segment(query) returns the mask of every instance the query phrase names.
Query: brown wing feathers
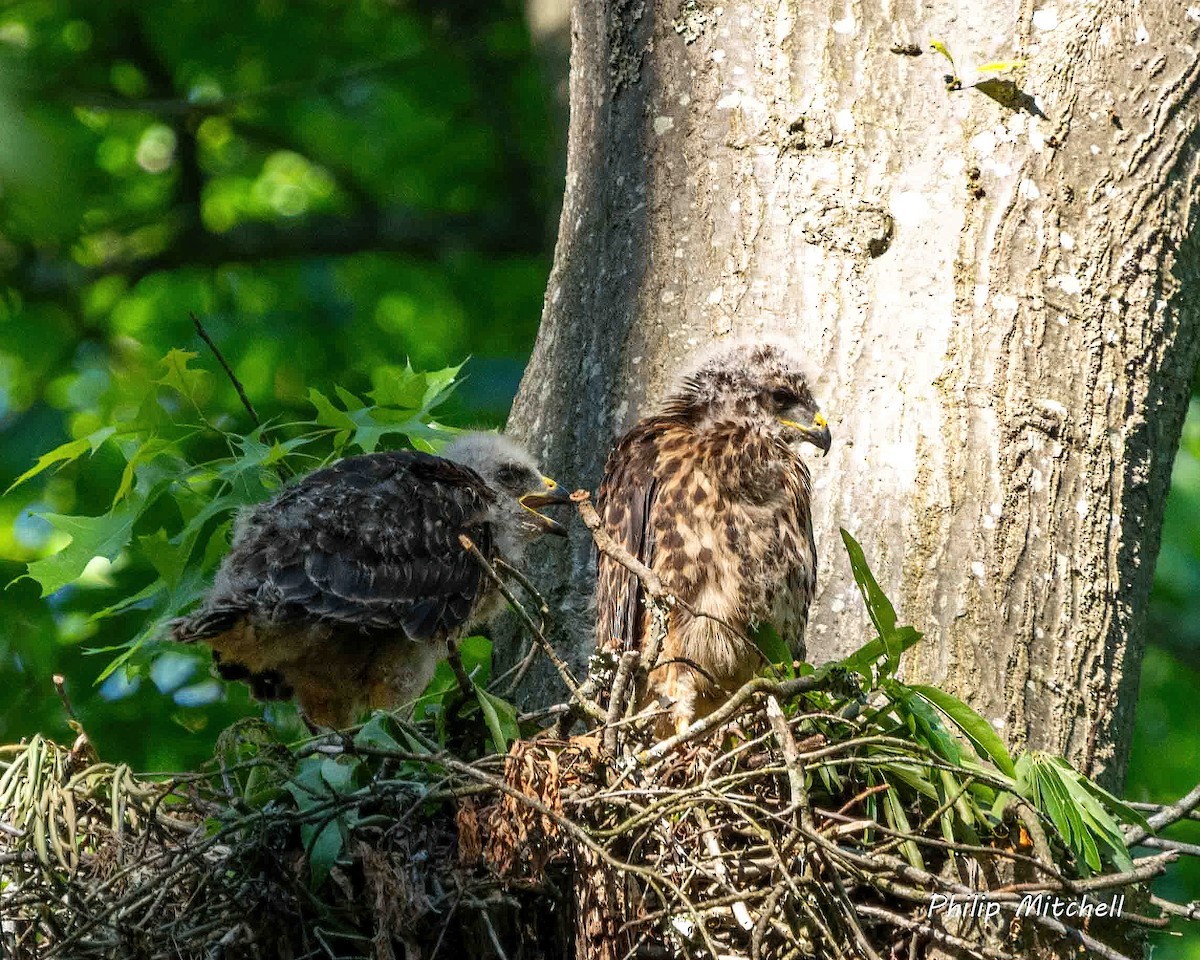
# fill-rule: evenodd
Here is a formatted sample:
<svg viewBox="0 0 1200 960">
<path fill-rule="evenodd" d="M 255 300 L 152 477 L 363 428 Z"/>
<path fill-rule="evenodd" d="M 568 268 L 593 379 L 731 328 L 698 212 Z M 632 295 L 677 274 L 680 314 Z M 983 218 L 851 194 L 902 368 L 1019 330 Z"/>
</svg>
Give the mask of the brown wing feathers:
<svg viewBox="0 0 1200 960">
<path fill-rule="evenodd" d="M 638 560 L 650 568 L 654 565 L 656 544 L 653 523 L 659 480 L 656 473 L 660 435 L 666 423 L 647 420 L 625 435 L 609 457 L 604 479 L 597 496 L 597 510 L 609 534 Z M 645 609 L 642 585 L 632 573 L 606 556 L 598 557 L 599 591 L 597 638 L 603 650 L 635 650 L 640 640 Z"/>
<path fill-rule="evenodd" d="M 222 635 L 242 633 L 228 645 L 235 650 L 266 643 L 290 625 L 307 631 L 320 624 L 337 644 L 367 647 L 401 633 L 421 642 L 452 633 L 468 620 L 483 588 L 480 569 L 458 544 L 458 533 L 467 533 L 488 557 L 493 553 L 493 531 L 483 518 L 494 495 L 474 472 L 456 464 L 418 452 L 400 451 L 352 458 L 310 475 L 271 501 L 256 508 L 240 522 L 234 545 L 202 610 L 173 624 L 173 637 L 184 642 L 209 640 L 220 655 Z M 291 691 L 260 664 L 284 659 L 287 653 L 255 650 L 254 655 L 219 662 L 224 677 L 249 680 L 258 695 L 288 695 Z"/>
</svg>

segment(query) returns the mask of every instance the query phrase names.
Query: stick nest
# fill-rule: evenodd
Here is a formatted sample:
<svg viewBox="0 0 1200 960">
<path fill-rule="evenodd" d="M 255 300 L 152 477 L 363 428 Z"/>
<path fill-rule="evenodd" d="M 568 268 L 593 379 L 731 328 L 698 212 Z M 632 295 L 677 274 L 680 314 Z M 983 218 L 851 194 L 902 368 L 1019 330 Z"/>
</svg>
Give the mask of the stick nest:
<svg viewBox="0 0 1200 960">
<path fill-rule="evenodd" d="M 1166 926 L 1172 915 L 1200 918 L 1200 904 L 1175 904 L 1150 896 L 1145 884 L 1193 846 L 1157 835 L 1200 807 L 1200 789 L 1143 819 L 1055 758 L 1012 759 L 986 723 L 938 690 L 903 686 L 893 675 L 900 652 L 883 634 L 851 661 L 812 672 L 793 663 L 746 683 L 719 710 L 665 741 L 652 734 L 662 709 L 641 705 L 662 635 L 643 654 L 593 657 L 589 677 L 578 683 L 496 570 L 488 567 L 533 637 L 514 684 L 538 655 L 549 657 L 572 695 L 566 703 L 522 720 L 494 689 L 480 690 L 452 646 L 450 661 L 458 686 L 442 703 L 436 724 L 378 715 L 361 728 L 287 748 L 259 721 L 227 730 L 208 770 L 169 779 L 143 777 L 97 758 L 81 728 L 71 748 L 41 739 L 0 748 L 0 955 L 17 960 L 46 957 L 211 960 L 326 958 L 652 958 L 894 960 L 1092 956 L 1121 960 L 1141 953 L 1140 930 Z M 672 602 L 650 572 L 605 540 L 584 497 L 579 508 L 597 543 L 641 578 L 658 630 Z M 1040 893 L 1045 904 L 1125 901 L 1117 923 L 1021 910 Z M 949 732 L 930 702 L 952 717 L 965 739 Z M 1158 851 L 1133 860 L 1127 850 L 1140 843 Z M 464 703 L 475 711 L 475 730 L 463 730 Z"/>
<path fill-rule="evenodd" d="M 513 742 L 508 754 L 463 761 L 430 743 L 425 728 L 378 717 L 351 741 L 316 741 L 294 754 L 270 740 L 262 725 L 246 724 L 229 731 L 215 770 L 165 781 L 134 777 L 127 767 L 98 762 L 83 735 L 69 749 L 38 738 L 0 753 L 0 940 L 7 957 L 235 958 L 496 956 L 564 956 L 572 943 L 587 957 L 1009 957 L 1063 954 L 1064 943 L 1111 959 L 1138 952 L 1124 940 L 1135 926 L 1161 924 L 1142 885 L 1176 855 L 1171 850 L 1136 860 L 1132 868 L 1079 879 L 1046 822 L 1016 805 L 1000 813 L 991 832 L 970 843 L 947 835 L 943 815 L 952 807 L 890 783 L 887 770 L 935 771 L 945 763 L 903 738 L 884 736 L 853 716 L 805 709 L 806 694 L 782 701 L 780 684 L 758 680 L 727 720 L 671 745 L 653 741 L 649 720 L 620 721 L 617 753 L 606 750 L 603 724 L 566 739 L 547 735 Z M 1125 924 L 1074 926 L 1050 917 L 1014 918 L 1022 897 L 1037 890 L 1074 900 L 1126 891 Z M 1002 921 L 956 919 L 928 911 L 935 895 L 964 899 L 981 890 L 1002 906 Z M 893 798 L 908 827 L 896 829 L 884 811 Z"/>
</svg>

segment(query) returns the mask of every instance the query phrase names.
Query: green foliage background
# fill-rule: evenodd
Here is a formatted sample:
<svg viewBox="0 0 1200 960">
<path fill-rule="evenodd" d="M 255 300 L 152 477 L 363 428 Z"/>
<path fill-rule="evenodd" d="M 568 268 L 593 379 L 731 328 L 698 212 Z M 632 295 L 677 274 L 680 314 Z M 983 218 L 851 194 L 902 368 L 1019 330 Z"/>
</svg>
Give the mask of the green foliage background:
<svg viewBox="0 0 1200 960">
<path fill-rule="evenodd" d="M 218 686 L 199 652 L 143 647 L 103 683 L 94 682 L 114 653 L 89 651 L 127 643 L 145 622 L 144 611 L 95 620 L 90 612 L 135 593 L 157 576 L 148 551 L 112 550 L 114 560 L 90 562 L 83 582 L 42 596 L 38 582 L 16 577 L 66 543 L 66 533 L 38 515 L 95 516 L 108 510 L 136 449 L 112 435 L 93 453 L 99 430 L 129 430 L 149 411 L 168 433 L 203 410 L 208 428 L 171 436 L 178 449 L 130 470 L 132 498 L 154 483 L 150 471 L 228 455 L 221 432 L 246 433 L 252 425 L 191 326 L 189 310 L 200 314 L 264 417 L 285 424 L 314 419 L 310 388 L 336 397 L 335 384 L 359 397 L 403 380 L 407 364 L 434 371 L 472 357 L 438 417 L 454 425 L 501 423 L 536 333 L 562 185 L 562 132 L 550 77 L 532 47 L 521 4 L 508 0 L 469 0 L 451 5 L 427 0 L 248 0 L 244 2 L 19 0 L 0 6 L 0 483 L 5 488 L 52 448 L 76 440 L 79 459 L 47 470 L 0 499 L 0 578 L 11 583 L 0 601 L 0 743 L 39 731 L 62 740 L 70 735 L 49 677 L 64 673 L 74 704 L 102 755 L 144 771 L 189 768 L 211 755 L 216 733 L 235 718 L 258 712 L 240 685 Z M 1168 506 L 1127 798 L 1171 799 L 1200 780 L 1200 727 L 1193 707 L 1200 689 L 1200 405 L 1193 404 Z M 152 537 L 183 518 L 167 507 L 139 518 L 135 535 Z M 1200 869 L 1186 863 L 1168 881 L 1178 894 L 1200 895 Z M 1200 958 L 1200 939 L 1162 939 L 1158 956 Z M 161 359 L 177 348 L 199 356 L 174 355 L 177 390 Z M 218 550 L 221 530 L 205 530 Z"/>
</svg>

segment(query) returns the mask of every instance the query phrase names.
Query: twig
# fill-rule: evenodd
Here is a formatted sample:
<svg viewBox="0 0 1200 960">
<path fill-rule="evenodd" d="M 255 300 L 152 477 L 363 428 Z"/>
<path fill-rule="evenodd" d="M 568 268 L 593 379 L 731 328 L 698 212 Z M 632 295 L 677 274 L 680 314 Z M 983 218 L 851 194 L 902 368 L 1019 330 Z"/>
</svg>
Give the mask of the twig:
<svg viewBox="0 0 1200 960">
<path fill-rule="evenodd" d="M 871 796 L 891 789 L 891 785 L 887 783 L 883 783 L 870 787 L 864 789 L 845 803 L 836 811 L 836 815 L 845 815 L 849 809 Z"/>
<path fill-rule="evenodd" d="M 238 395 L 241 402 L 255 426 L 261 428 L 262 424 L 240 381 L 235 374 L 219 348 L 210 336 L 195 312 L 188 312 L 191 318 L 198 334 L 210 349 L 232 383 Z"/>
<path fill-rule="evenodd" d="M 539 614 L 544 618 L 552 612 L 546 600 L 529 579 L 518 569 L 500 557 L 494 559 L 494 566 L 497 571 L 511 577 L 537 602 Z"/>
<path fill-rule="evenodd" d="M 486 909 L 480 911 L 480 915 L 483 921 L 493 948 L 497 956 L 502 960 L 507 960 L 507 956 L 503 949 L 499 938 L 496 932 Z"/>
<path fill-rule="evenodd" d="M 571 494 L 571 500 L 575 502 L 584 525 L 589 530 L 598 550 L 634 574 L 650 596 L 656 599 L 671 602 L 675 600 L 664 588 L 658 575 L 619 544 L 604 530 L 601 519 L 590 502 L 590 493 L 585 490 L 578 490 Z"/>
<path fill-rule="evenodd" d="M 818 836 L 814 840 L 835 857 L 859 865 L 864 872 L 867 881 L 885 891 L 916 902 L 928 904 L 933 896 L 930 892 L 896 883 L 881 873 L 878 868 L 881 863 L 891 867 L 893 873 L 899 877 L 965 896 L 972 896 L 979 892 L 965 885 L 952 882 L 914 867 L 895 857 L 872 857 L 868 855 L 856 855 Z M 1127 956 L 1116 951 L 1082 931 L 1067 926 L 1053 919 L 1035 913 L 1030 916 L 1033 922 L 1060 935 L 1069 937 L 1107 960 L 1132 960 Z M 1016 894 L 1004 895 L 994 891 L 989 894 L 991 902 L 1000 904 L 1001 908 L 1013 910 L 1019 908 L 1020 900 Z M 1140 872 L 1136 869 L 1127 873 L 1120 882 L 1112 885 L 1118 886 L 1148 878 L 1129 879 Z M 1161 873 L 1165 863 L 1160 861 L 1151 876 Z M 1159 858 L 1146 858 L 1148 862 Z"/>
<path fill-rule="evenodd" d="M 611 754 L 617 753 L 618 728 L 617 724 L 625 712 L 630 686 L 630 681 L 640 657 L 638 651 L 630 650 L 621 654 L 616 673 L 610 692 L 610 700 L 606 717 L 603 739 L 605 749 Z"/>
<path fill-rule="evenodd" d="M 540 650 L 537 644 L 531 640 L 527 651 L 518 662 L 492 681 L 488 688 L 497 688 L 511 677 L 511 681 L 499 692 L 501 696 L 507 698 L 513 696 L 521 684 L 536 660 Z"/>
<path fill-rule="evenodd" d="M 742 686 L 722 707 L 693 724 L 686 730 L 662 741 L 637 755 L 639 763 L 646 764 L 665 756 L 681 744 L 692 740 L 723 724 L 739 711 L 752 698 L 759 693 L 772 694 L 784 700 L 789 699 L 800 693 L 816 690 L 822 682 L 815 674 L 780 682 L 761 677 L 754 678 Z"/>
<path fill-rule="evenodd" d="M 767 928 L 778 905 L 787 888 L 782 885 L 777 885 L 761 908 L 759 918 L 754 927 L 752 933 L 750 947 L 750 954 L 751 960 L 760 960 L 762 940 Z"/>
<path fill-rule="evenodd" d="M 1128 846 L 1133 846 L 1139 843 L 1152 833 L 1156 833 L 1168 826 L 1187 817 L 1200 806 L 1200 783 L 1177 802 L 1162 807 L 1160 811 L 1148 818 L 1150 830 L 1134 825 L 1125 830 L 1125 839 Z"/>
<path fill-rule="evenodd" d="M 457 642 L 453 639 L 447 638 L 447 645 L 448 654 L 447 659 L 463 696 L 469 699 L 475 696 L 474 683 L 466 672 L 458 647 Z"/>
<path fill-rule="evenodd" d="M 1156 837 L 1147 837 L 1138 842 L 1140 846 L 1156 849 L 1174 851 L 1186 856 L 1195 857 L 1200 857 L 1200 844 L 1196 844 Z"/>
<path fill-rule="evenodd" d="M 589 717 L 602 721 L 606 715 L 595 702 L 581 694 L 580 687 L 566 664 L 560 657 L 527 612 L 484 555 L 467 535 L 460 534 L 459 539 L 461 546 L 468 552 L 490 580 L 515 610 L 522 621 L 530 631 L 536 642 L 555 667 L 575 700 Z"/>
<path fill-rule="evenodd" d="M 802 826 L 809 831 L 816 829 L 805 780 L 804 770 L 799 758 L 799 753 L 795 739 L 787 723 L 778 701 L 774 696 L 768 696 L 766 708 L 767 716 L 781 749 L 787 770 L 793 809 L 798 809 Z"/>
<path fill-rule="evenodd" d="M 725 886 L 737 892 L 732 883 L 714 830 L 703 807 L 696 809 L 696 817 L 701 829 L 701 836 L 706 849 L 712 859 L 715 872 Z M 756 926 L 750 916 L 744 899 L 739 899 L 732 902 L 731 907 L 736 920 L 743 929 L 750 930 Z"/>
<path fill-rule="evenodd" d="M 652 600 L 667 607 L 678 606 L 693 618 L 710 620 L 721 625 L 746 644 L 758 657 L 762 656 L 756 644 L 735 625 L 720 617 L 698 610 L 685 600 L 667 591 L 658 575 L 619 544 L 603 529 L 603 522 L 590 502 L 590 492 L 581 489 L 572 493 L 570 499 L 575 502 L 582 521 L 589 531 L 598 550 L 626 569 L 636 577 Z"/>
<path fill-rule="evenodd" d="M 1178 904 L 1153 895 L 1149 898 L 1151 903 L 1167 914 L 1191 920 L 1200 920 L 1200 901 L 1193 901 L 1187 904 Z"/>
<path fill-rule="evenodd" d="M 880 960 L 879 956 L 870 943 L 857 919 L 856 906 L 851 899 L 846 889 L 845 884 L 840 873 L 830 865 L 828 872 L 833 881 L 833 887 L 837 895 L 835 899 L 841 907 L 845 920 L 853 935 L 861 955 L 865 955 L 870 960 Z"/>
<path fill-rule="evenodd" d="M 1127 801 L 1126 805 L 1138 811 L 1155 814 L 1162 812 L 1168 805 L 1164 804 L 1135 801 Z M 1189 819 L 1195 821 L 1200 822 L 1200 810 L 1193 809 L 1185 817 L 1179 819 Z"/>
<path fill-rule="evenodd" d="M 992 960 L 1021 960 L 1016 955 L 980 944 L 976 944 L 935 927 L 894 912 L 868 904 L 859 904 L 856 909 L 862 915 L 879 919 L 950 947 Z"/>
<path fill-rule="evenodd" d="M 55 673 L 52 677 L 52 682 L 56 692 L 63 705 L 69 719 L 78 724 L 79 720 L 68 695 L 65 686 L 65 679 L 63 675 Z"/>
</svg>

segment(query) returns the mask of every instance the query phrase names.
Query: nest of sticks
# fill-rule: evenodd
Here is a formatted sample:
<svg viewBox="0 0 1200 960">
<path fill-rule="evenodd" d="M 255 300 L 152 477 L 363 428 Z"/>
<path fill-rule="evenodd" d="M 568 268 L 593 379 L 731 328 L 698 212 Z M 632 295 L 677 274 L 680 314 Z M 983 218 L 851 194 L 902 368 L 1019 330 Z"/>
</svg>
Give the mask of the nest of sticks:
<svg viewBox="0 0 1200 960">
<path fill-rule="evenodd" d="M 852 677 L 839 670 L 755 678 L 720 709 L 669 740 L 654 738 L 655 711 L 637 711 L 637 692 L 654 657 L 594 657 L 590 675 L 577 683 L 515 596 L 511 598 L 534 638 L 530 649 L 553 660 L 572 696 L 503 752 L 469 758 L 438 740 L 432 725 L 378 715 L 363 728 L 289 748 L 275 742 L 264 725 L 249 722 L 227 731 L 211 769 L 172 778 L 145 778 L 96 757 L 82 728 L 69 748 L 42 739 L 0 748 L 0 955 L 11 958 L 401 958 L 470 957 L 523 958 L 823 958 L 877 960 L 960 957 L 994 960 L 1086 954 L 1113 960 L 1141 955 L 1143 931 L 1166 926 L 1172 915 L 1200 918 L 1200 904 L 1174 904 L 1150 895 L 1147 884 L 1176 858 L 1200 849 L 1159 836 L 1172 823 L 1199 816 L 1200 787 L 1173 805 L 1148 808 L 1149 824 L 1126 827 L 1125 843 L 1151 849 L 1125 864 L 1087 871 L 1048 817 L 1016 797 L 978 816 L 980 798 L 1009 792 L 1013 783 L 975 761 L 959 764 L 878 720 Z M 1120 920 L 1057 916 L 1053 903 L 1107 904 L 1124 895 Z M 662 609 L 672 602 L 647 570 L 616 550 Z"/>
</svg>

